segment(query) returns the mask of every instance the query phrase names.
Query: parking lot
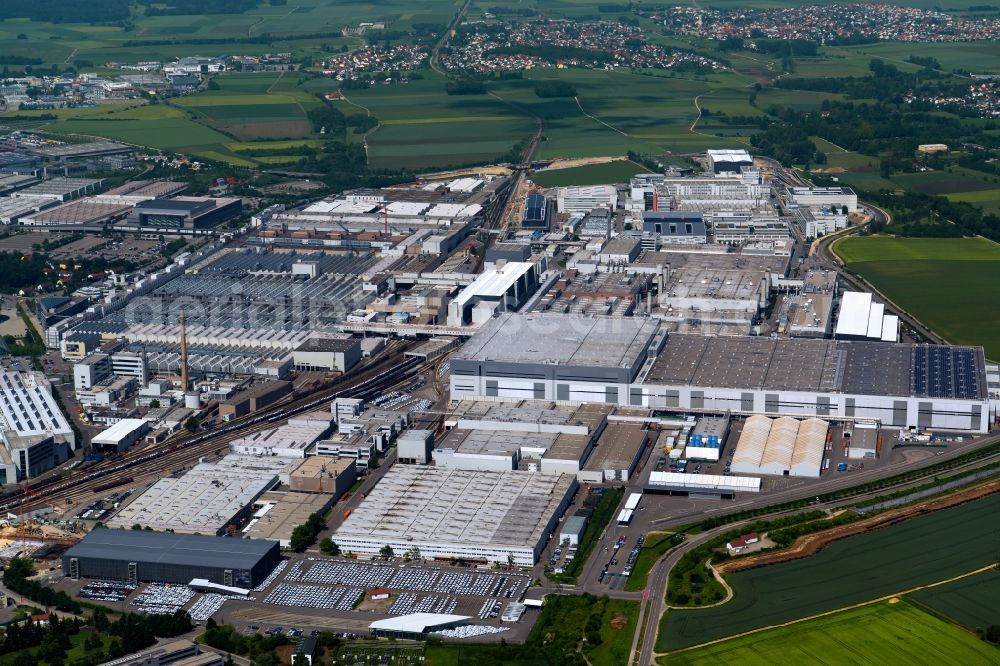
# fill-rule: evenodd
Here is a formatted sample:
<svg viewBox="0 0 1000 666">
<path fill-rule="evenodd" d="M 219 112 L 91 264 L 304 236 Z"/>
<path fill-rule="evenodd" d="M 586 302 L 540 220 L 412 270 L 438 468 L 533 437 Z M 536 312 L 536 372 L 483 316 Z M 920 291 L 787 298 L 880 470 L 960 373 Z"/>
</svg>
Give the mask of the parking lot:
<svg viewBox="0 0 1000 666">
<path fill-rule="evenodd" d="M 257 595 L 256 599 L 267 605 L 348 612 L 356 610 L 381 613 L 387 615 L 400 615 L 419 612 L 456 613 L 486 619 L 497 618 L 505 604 L 520 600 L 530 583 L 530 577 L 514 572 L 429 566 L 318 558 L 309 557 L 283 566 L 256 590 L 265 593 Z M 388 589 L 388 597 L 378 602 L 366 598 L 366 592 L 374 589 Z"/>
</svg>

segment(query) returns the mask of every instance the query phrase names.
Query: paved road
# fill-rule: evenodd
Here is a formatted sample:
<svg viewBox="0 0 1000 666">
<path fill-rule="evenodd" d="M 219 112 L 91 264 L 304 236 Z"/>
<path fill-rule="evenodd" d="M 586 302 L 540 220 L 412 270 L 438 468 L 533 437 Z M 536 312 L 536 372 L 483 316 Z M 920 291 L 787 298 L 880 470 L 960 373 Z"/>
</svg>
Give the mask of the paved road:
<svg viewBox="0 0 1000 666">
<path fill-rule="evenodd" d="M 691 537 L 680 546 L 663 558 L 651 569 L 647 590 L 649 599 L 643 601 L 642 606 L 650 605 L 651 609 L 645 623 L 645 632 L 637 661 L 642 666 L 653 664 L 653 652 L 659 624 L 666 607 L 665 600 L 668 587 L 669 572 L 685 553 L 720 534 L 749 523 L 783 514 L 826 508 L 833 508 L 860 501 L 861 497 L 814 504 L 803 509 L 792 511 L 782 511 L 726 524 Z M 964 454 L 973 449 L 1000 441 L 994 437 L 979 440 L 955 447 L 938 456 L 928 459 L 906 463 L 899 463 L 864 472 L 856 472 L 833 478 L 829 482 L 814 484 L 808 487 L 811 492 L 804 493 L 802 488 L 791 491 L 768 494 L 757 499 L 734 505 L 733 510 L 744 510 L 763 505 L 777 504 L 812 494 L 819 494 L 884 478 L 948 460 Z M 658 528 L 663 529 L 689 522 L 688 518 L 666 520 Z M 637 625 L 634 646 L 643 627 Z M 887 489 L 878 491 L 882 493 L 891 492 Z M 913 485 L 915 481 L 901 486 Z M 608 596 L 617 597 L 613 592 Z M 987 459 L 979 462 L 985 464 Z"/>
</svg>

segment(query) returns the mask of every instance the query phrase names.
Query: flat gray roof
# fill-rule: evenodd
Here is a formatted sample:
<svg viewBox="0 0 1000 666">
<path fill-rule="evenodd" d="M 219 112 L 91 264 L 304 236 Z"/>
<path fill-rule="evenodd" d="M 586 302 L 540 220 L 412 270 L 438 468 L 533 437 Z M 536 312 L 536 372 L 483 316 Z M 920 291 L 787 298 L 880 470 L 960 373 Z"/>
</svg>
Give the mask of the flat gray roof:
<svg viewBox="0 0 1000 666">
<path fill-rule="evenodd" d="M 150 562 L 186 566 L 216 567 L 235 569 L 250 569 L 273 548 L 277 546 L 275 542 L 263 540 L 177 534 L 132 530 L 98 529 L 91 532 L 80 542 L 66 553 L 66 557 L 104 559 L 120 561 Z"/>
<path fill-rule="evenodd" d="M 723 388 L 777 390 L 870 395 L 906 396 L 982 400 L 986 398 L 985 359 L 983 348 L 858 341 L 854 342 L 800 339 L 775 339 L 760 337 L 715 337 L 672 333 L 644 381 L 649 384 L 700 386 Z"/>
<path fill-rule="evenodd" d="M 521 315 L 505 313 L 488 321 L 455 355 L 454 360 L 493 361 L 522 364 L 570 365 L 576 366 L 610 368 L 634 367 L 642 361 L 643 355 L 659 326 L 657 320 L 644 318 L 595 318 L 557 314 L 541 314 Z"/>
</svg>

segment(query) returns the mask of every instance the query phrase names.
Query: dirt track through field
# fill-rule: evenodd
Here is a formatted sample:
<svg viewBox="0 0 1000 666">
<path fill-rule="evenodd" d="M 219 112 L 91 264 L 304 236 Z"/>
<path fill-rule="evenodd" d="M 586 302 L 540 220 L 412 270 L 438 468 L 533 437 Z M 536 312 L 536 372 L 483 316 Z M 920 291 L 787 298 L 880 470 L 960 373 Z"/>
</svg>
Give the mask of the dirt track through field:
<svg viewBox="0 0 1000 666">
<path fill-rule="evenodd" d="M 906 520 L 981 499 L 1000 492 L 1000 480 L 995 480 L 988 483 L 963 490 L 959 492 L 881 513 L 872 517 L 798 538 L 791 547 L 774 552 L 767 552 L 752 556 L 728 561 L 717 565 L 717 570 L 721 573 L 730 573 L 810 557 L 832 543 L 841 539 L 894 525 Z"/>
</svg>

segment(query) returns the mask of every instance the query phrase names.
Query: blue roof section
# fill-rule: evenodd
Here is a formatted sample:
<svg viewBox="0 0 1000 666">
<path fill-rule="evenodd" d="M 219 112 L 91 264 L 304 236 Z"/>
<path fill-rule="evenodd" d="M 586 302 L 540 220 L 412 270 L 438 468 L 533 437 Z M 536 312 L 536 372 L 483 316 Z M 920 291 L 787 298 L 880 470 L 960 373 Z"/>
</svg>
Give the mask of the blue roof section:
<svg viewBox="0 0 1000 666">
<path fill-rule="evenodd" d="M 656 233 L 664 237 L 707 237 L 707 230 L 702 213 L 675 211 L 645 211 L 643 215 L 643 231 L 649 233 Z"/>
<path fill-rule="evenodd" d="M 526 197 L 523 221 L 524 225 L 531 225 L 533 222 L 536 226 L 546 223 L 547 214 L 547 202 L 544 196 L 539 194 L 533 194 Z"/>
</svg>

